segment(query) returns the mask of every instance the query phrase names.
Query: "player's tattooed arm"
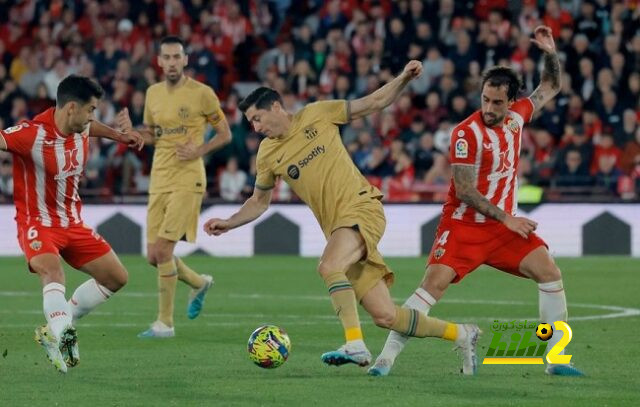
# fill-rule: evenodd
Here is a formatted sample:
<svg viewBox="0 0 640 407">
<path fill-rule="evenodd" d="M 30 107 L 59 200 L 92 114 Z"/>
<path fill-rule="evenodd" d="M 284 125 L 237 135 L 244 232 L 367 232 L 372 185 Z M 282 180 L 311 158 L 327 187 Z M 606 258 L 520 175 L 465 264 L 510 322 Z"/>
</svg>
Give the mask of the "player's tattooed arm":
<svg viewBox="0 0 640 407">
<path fill-rule="evenodd" d="M 556 52 L 555 45 L 550 28 L 544 26 L 536 27 L 534 34 L 536 38 L 531 40 L 535 44 L 544 52 L 544 62 L 540 85 L 534 90 L 530 96 L 532 102 L 535 110 L 539 110 L 545 104 L 559 93 L 561 88 L 561 70 L 559 58 Z"/>
<path fill-rule="evenodd" d="M 475 185 L 477 175 L 474 166 L 468 165 L 459 165 L 453 164 L 452 168 L 454 184 L 456 192 L 456 197 L 484 215 L 495 219 L 501 222 L 506 218 L 506 213 L 488 200 L 479 192 Z"/>
<path fill-rule="evenodd" d="M 544 53 L 544 65 L 542 73 L 542 77 L 540 85 L 534 90 L 530 96 L 530 98 L 533 103 L 535 110 L 539 110 L 560 91 L 560 62 L 557 54 L 550 54 Z"/>
</svg>

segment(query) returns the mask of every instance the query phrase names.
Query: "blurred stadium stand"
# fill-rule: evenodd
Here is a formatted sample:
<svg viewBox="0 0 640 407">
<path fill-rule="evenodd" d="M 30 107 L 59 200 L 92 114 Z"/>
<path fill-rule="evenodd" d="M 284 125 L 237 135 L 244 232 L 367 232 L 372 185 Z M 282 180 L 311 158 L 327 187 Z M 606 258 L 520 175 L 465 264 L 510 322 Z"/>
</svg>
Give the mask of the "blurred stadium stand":
<svg viewBox="0 0 640 407">
<path fill-rule="evenodd" d="M 545 24 L 552 28 L 564 70 L 562 91 L 524 130 L 519 175 L 520 186 L 528 186 L 522 200 L 581 201 L 639 200 L 640 185 L 640 3 L 636 0 L 615 1 L 397 0 L 243 0 L 104 0 L 0 0 L 0 127 L 6 128 L 52 105 L 57 83 L 72 72 L 96 78 L 109 93 L 101 103 L 96 118 L 110 125 L 117 110 L 128 106 L 134 125 L 141 125 L 145 89 L 162 78 L 154 59 L 159 39 L 167 34 L 179 34 L 188 44 L 189 64 L 187 74 L 212 86 L 220 97 L 234 136 L 230 146 L 206 158 L 209 202 L 242 200 L 251 193 L 255 175 L 255 154 L 259 141 L 236 107 L 242 96 L 262 83 L 283 93 L 285 106 L 293 112 L 312 100 L 360 97 L 372 91 L 399 72 L 409 59 L 423 60 L 424 73 L 392 107 L 365 120 L 357 120 L 342 129 L 343 141 L 360 170 L 386 193 L 387 201 L 441 201 L 445 197 L 451 175 L 447 156 L 451 127 L 479 107 L 479 82 L 482 71 L 498 63 L 518 69 L 524 81 L 523 96 L 531 92 L 540 80 L 540 51 L 528 41 L 535 26 Z M 149 146 L 138 153 L 104 140 L 93 140 L 82 191 L 85 202 L 144 202 L 153 151 Z M 0 202 L 12 202 L 11 155 L 0 151 Z M 297 200 L 283 182 L 275 190 L 276 201 Z"/>
</svg>

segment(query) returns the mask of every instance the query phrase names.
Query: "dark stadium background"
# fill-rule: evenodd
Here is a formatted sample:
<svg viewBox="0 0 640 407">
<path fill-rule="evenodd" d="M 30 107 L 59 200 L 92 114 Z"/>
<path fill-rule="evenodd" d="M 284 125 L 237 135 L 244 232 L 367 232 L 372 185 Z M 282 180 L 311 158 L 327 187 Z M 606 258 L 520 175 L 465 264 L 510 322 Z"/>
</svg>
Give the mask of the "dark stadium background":
<svg viewBox="0 0 640 407">
<path fill-rule="evenodd" d="M 233 144 L 207 158 L 208 202 L 241 201 L 251 192 L 255 174 L 254 158 L 259 140 L 237 109 L 237 101 L 260 83 L 281 91 L 287 108 L 294 111 L 312 100 L 362 97 L 396 75 L 410 58 L 424 61 L 424 74 L 386 111 L 341 128 L 344 142 L 360 170 L 386 193 L 387 201 L 442 201 L 449 183 L 448 142 L 452 126 L 478 108 L 481 71 L 498 63 L 516 68 L 524 80 L 523 95 L 530 93 L 540 80 L 540 51 L 528 42 L 534 27 L 544 23 L 552 28 L 564 71 L 562 91 L 525 129 L 519 175 L 523 201 L 601 201 L 637 200 L 640 188 L 640 7 L 637 1 L 508 1 L 500 0 L 466 1 L 440 0 L 410 1 L 370 0 L 315 1 L 141 0 L 128 2 L 121 0 L 0 0 L 0 127 L 7 128 L 53 104 L 57 83 L 71 72 L 95 77 L 107 91 L 96 117 L 110 125 L 117 111 L 128 106 L 134 125 L 141 125 L 145 88 L 162 79 L 155 60 L 159 38 L 170 33 L 181 36 L 188 45 L 189 63 L 187 74 L 212 86 L 219 95 L 233 133 Z M 85 202 L 144 201 L 152 155 L 151 146 L 137 152 L 103 140 L 93 140 L 82 192 Z M 0 202 L 12 202 L 11 154 L 0 152 Z M 275 191 L 276 201 L 297 201 L 283 183 Z"/>
</svg>

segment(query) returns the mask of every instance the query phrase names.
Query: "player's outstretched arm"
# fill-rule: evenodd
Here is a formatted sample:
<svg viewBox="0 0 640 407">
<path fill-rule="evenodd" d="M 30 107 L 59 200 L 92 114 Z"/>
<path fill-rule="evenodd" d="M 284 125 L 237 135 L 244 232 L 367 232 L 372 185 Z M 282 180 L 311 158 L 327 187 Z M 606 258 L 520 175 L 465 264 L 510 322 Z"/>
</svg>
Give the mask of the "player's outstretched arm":
<svg viewBox="0 0 640 407">
<path fill-rule="evenodd" d="M 225 117 L 218 121 L 213 127 L 216 132 L 215 136 L 209 141 L 198 146 L 191 142 L 177 145 L 176 152 L 178 159 L 185 161 L 193 160 L 220 149 L 231 142 L 232 137 L 230 128 Z"/>
<path fill-rule="evenodd" d="M 89 132 L 90 137 L 108 138 L 109 139 L 126 144 L 130 147 L 134 147 L 140 150 L 144 145 L 144 140 L 139 132 L 132 130 L 131 122 L 128 115 L 128 109 L 124 108 L 116 117 L 116 122 L 119 130 L 114 129 L 100 122 L 95 120 L 91 122 Z"/>
<path fill-rule="evenodd" d="M 545 104 L 559 93 L 561 86 L 561 71 L 560 62 L 556 50 L 551 29 L 546 26 L 538 26 L 534 32 L 535 38 L 530 40 L 544 52 L 544 63 L 540 85 L 531 93 L 530 98 L 533 103 L 535 111 L 541 109 Z"/>
<path fill-rule="evenodd" d="M 419 76 L 422 72 L 422 63 L 416 60 L 412 60 L 406 65 L 401 74 L 374 92 L 364 97 L 348 102 L 348 109 L 349 115 L 348 120 L 352 120 L 366 116 L 377 111 L 381 111 L 388 106 L 397 98 L 408 83 L 413 79 Z"/>
<path fill-rule="evenodd" d="M 454 184 L 456 192 L 456 197 L 484 215 L 495 219 L 501 222 L 509 229 L 517 233 L 524 238 L 527 238 L 528 234 L 536 229 L 537 223 L 529 219 L 522 217 L 514 217 L 504 211 L 492 203 L 477 190 L 475 181 L 477 176 L 474 166 L 468 165 L 453 164 L 452 167 Z"/>
<path fill-rule="evenodd" d="M 243 205 L 240 210 L 227 219 L 220 219 L 216 218 L 210 219 L 204 224 L 204 231 L 209 235 L 218 236 L 230 230 L 251 222 L 263 214 L 268 208 L 270 204 L 273 189 L 265 190 L 255 187 L 253 194 Z"/>
</svg>

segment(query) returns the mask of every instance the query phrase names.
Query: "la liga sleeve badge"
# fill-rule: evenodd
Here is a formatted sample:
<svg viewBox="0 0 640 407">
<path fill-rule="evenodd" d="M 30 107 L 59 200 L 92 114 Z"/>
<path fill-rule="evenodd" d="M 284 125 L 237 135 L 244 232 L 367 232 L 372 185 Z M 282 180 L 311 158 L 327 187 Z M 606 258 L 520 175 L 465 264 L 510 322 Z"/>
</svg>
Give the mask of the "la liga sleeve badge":
<svg viewBox="0 0 640 407">
<path fill-rule="evenodd" d="M 455 143 L 455 158 L 459 158 L 463 159 L 468 158 L 468 142 L 464 139 L 457 139 Z"/>
</svg>

